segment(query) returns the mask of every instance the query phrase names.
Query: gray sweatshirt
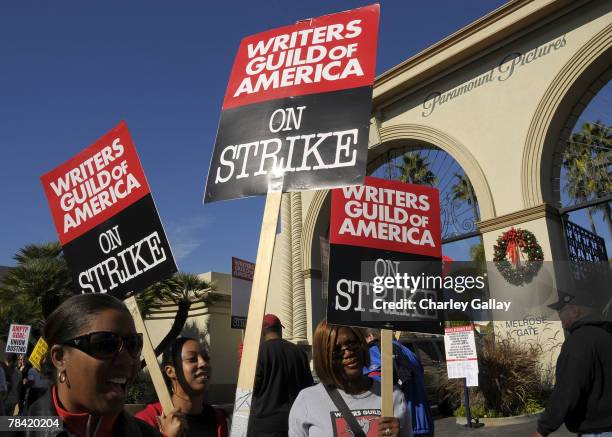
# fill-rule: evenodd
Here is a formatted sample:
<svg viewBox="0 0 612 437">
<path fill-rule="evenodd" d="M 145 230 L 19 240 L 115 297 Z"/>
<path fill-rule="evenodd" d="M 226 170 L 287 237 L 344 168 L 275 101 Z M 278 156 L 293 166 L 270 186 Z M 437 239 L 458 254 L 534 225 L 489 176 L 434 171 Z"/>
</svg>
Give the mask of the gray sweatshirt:
<svg viewBox="0 0 612 437">
<path fill-rule="evenodd" d="M 354 437 L 348 425 L 329 396 L 322 384 L 318 384 L 300 391 L 291 409 L 289 417 L 289 437 Z M 375 422 L 380 416 L 381 408 L 380 385 L 379 381 L 374 381 L 371 390 L 359 395 L 351 395 L 338 388 L 338 391 L 357 420 L 367 437 L 376 436 L 377 427 Z M 393 394 L 394 416 L 400 420 L 400 437 L 412 437 L 412 427 L 410 423 L 405 401 L 402 392 L 395 388 Z"/>
</svg>

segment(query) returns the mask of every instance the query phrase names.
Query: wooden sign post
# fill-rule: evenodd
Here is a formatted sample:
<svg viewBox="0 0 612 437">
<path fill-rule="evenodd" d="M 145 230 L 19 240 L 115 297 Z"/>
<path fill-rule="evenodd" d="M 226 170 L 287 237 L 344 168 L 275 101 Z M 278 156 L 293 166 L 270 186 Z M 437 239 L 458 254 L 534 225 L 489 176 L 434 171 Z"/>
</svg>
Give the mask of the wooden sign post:
<svg viewBox="0 0 612 437">
<path fill-rule="evenodd" d="M 171 396 L 166 385 L 159 365 L 145 324 L 140 313 L 135 297 L 131 296 L 124 301 L 134 320 L 137 332 L 143 333 L 143 349 L 142 353 L 148 368 L 155 390 L 164 412 L 170 411 L 173 407 Z"/>
<path fill-rule="evenodd" d="M 381 350 L 381 417 L 394 417 L 393 402 L 393 335 L 393 330 L 382 329 L 380 342 Z"/>
<path fill-rule="evenodd" d="M 254 276 L 243 346 L 243 352 L 237 385 L 231 433 L 232 437 L 246 436 L 250 411 L 261 333 L 261 327 L 265 310 L 271 266 L 282 192 L 267 193 L 267 195 L 256 260 Z"/>
<path fill-rule="evenodd" d="M 314 190 L 351 186 L 362 183 L 366 173 L 372 90 L 374 79 L 379 13 L 379 4 L 301 21 L 294 24 L 245 37 L 240 44 L 226 91 L 203 199 L 204 203 L 267 194 L 255 268 L 236 394 L 232 430 L 232 437 L 246 436 L 263 319 L 266 304 L 271 264 L 282 192 Z M 260 61 L 277 52 L 282 56 L 309 52 L 317 49 L 321 53 L 315 57 L 304 57 L 273 68 Z M 337 41 L 319 39 L 317 32 L 324 29 L 344 29 Z M 305 62 L 309 77 L 294 80 L 296 66 Z M 288 34 L 292 40 L 291 47 L 286 46 Z"/>
</svg>

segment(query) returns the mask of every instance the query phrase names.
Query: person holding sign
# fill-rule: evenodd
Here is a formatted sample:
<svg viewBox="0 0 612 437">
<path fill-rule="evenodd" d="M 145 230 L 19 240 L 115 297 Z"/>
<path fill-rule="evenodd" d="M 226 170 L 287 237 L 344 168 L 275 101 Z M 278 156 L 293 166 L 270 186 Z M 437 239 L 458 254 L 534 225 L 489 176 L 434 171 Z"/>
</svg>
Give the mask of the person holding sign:
<svg viewBox="0 0 612 437">
<path fill-rule="evenodd" d="M 167 385 L 172 394 L 173 405 L 183 413 L 179 435 L 186 437 L 194 436 L 203 437 L 228 437 L 228 420 L 226 414 L 222 410 L 214 408 L 204 401 L 204 396 L 211 375 L 210 357 L 206 349 L 195 339 L 183 337 L 175 340 L 163 355 L 162 362 L 163 374 Z M 164 416 L 160 402 L 151 404 L 134 416 L 154 426 L 158 427 L 162 430 L 158 418 Z M 163 427 L 166 435 L 169 428 Z"/>
<path fill-rule="evenodd" d="M 370 359 L 367 345 L 362 331 L 358 328 L 328 324 L 324 319 L 316 328 L 313 343 L 313 354 L 315 370 L 322 383 L 301 391 L 292 407 L 289 418 L 289 435 L 308 437 L 389 436 L 412 437 L 412 428 L 402 392 L 396 389 L 393 393 L 394 417 L 380 417 L 381 407 L 381 390 L 380 383 L 369 378 L 362 373 L 362 369 L 369 364 Z"/>
<path fill-rule="evenodd" d="M 142 334 L 137 334 L 131 314 L 122 302 L 108 294 L 81 294 L 69 298 L 53 311 L 47 319 L 44 330 L 44 336 L 49 347 L 47 354 L 43 362 L 46 367 L 52 366 L 51 388 L 28 409 L 27 416 L 60 416 L 65 433 L 75 437 L 104 436 L 152 437 L 160 435 L 156 429 L 124 412 L 123 408 L 127 395 L 127 386 L 135 377 L 140 361 L 140 355 L 143 345 Z M 49 435 L 44 431 L 28 430 L 26 436 Z"/>
<path fill-rule="evenodd" d="M 424 369 L 417 355 L 398 341 L 394 339 L 392 347 L 393 353 L 394 384 L 398 386 L 403 393 L 412 418 L 413 434 L 422 437 L 434 434 L 434 423 L 427 398 L 424 376 Z M 382 362 L 380 330 L 375 328 L 366 328 L 365 332 L 370 354 L 370 366 L 364 369 L 364 374 L 377 381 L 381 381 L 381 370 Z"/>
</svg>

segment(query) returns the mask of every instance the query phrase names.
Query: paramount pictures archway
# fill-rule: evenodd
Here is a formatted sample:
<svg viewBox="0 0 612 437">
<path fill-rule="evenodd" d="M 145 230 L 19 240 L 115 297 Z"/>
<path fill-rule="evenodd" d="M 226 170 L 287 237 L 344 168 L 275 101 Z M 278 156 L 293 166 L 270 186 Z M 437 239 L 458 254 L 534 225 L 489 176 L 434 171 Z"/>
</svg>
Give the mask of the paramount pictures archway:
<svg viewBox="0 0 612 437">
<path fill-rule="evenodd" d="M 512 227 L 528 230 L 535 235 L 543 251 L 545 261 L 567 261 L 567 251 L 559 207 L 559 187 L 553 183 L 559 168 L 559 147 L 566 143 L 577 117 L 588 101 L 609 78 L 612 38 L 611 14 L 605 1 L 586 1 L 568 2 L 560 1 L 512 1 L 376 78 L 370 134 L 370 172 L 393 150 L 408 144 L 436 146 L 454 158 L 471 182 L 477 199 L 480 217 L 475 232 L 481 235 L 487 261 L 493 260 L 493 246 L 500 235 Z M 299 342 L 310 343 L 315 325 L 323 317 L 325 305 L 321 281 L 321 238 L 327 235 L 329 220 L 329 195 L 324 191 L 287 194 L 282 207 L 282 227 L 275 250 L 267 311 L 278 313 L 287 329 L 285 335 Z M 555 360 L 564 336 L 557 321 L 543 320 L 536 334 L 522 336 L 521 340 L 550 344 L 548 360 Z M 517 336 L 517 327 L 504 323 L 497 328 Z M 552 283 L 564 281 L 562 272 L 555 272 Z M 556 293 L 552 287 L 548 301 L 557 301 Z"/>
</svg>

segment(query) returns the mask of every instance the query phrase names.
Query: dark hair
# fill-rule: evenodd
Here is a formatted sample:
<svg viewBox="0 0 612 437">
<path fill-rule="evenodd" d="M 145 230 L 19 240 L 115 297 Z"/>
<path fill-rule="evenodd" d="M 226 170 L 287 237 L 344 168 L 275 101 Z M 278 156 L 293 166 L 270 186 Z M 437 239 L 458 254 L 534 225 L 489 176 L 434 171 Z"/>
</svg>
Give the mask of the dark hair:
<svg viewBox="0 0 612 437">
<path fill-rule="evenodd" d="M 125 312 L 131 319 L 131 314 L 123 302 L 112 296 L 107 294 L 81 294 L 70 297 L 66 300 L 51 313 L 46 320 L 44 328 L 44 338 L 48 345 L 49 352 L 52 346 L 56 344 L 60 344 L 81 334 L 90 324 L 94 316 L 103 311 L 112 309 Z M 53 367 L 50 363 L 48 352 L 45 358 L 47 373 L 53 373 Z"/>
<path fill-rule="evenodd" d="M 106 294 L 81 294 L 73 296 L 66 300 L 52 312 L 46 320 L 44 331 L 44 337 L 49 347 L 55 344 L 60 344 L 81 334 L 87 325 L 89 325 L 93 316 L 103 311 L 112 309 L 123 311 L 131 317 L 131 315 L 125 304 L 113 296 Z"/>
<path fill-rule="evenodd" d="M 367 327 L 368 328 L 364 328 L 364 331 L 365 337 L 371 336 L 370 335 L 374 337 L 374 340 L 380 340 L 380 329 Z"/>
<path fill-rule="evenodd" d="M 13 353 L 10 353 L 6 354 L 6 362 L 10 365 L 16 364 L 17 360 L 17 354 Z"/>
<path fill-rule="evenodd" d="M 262 333 L 265 335 L 269 333 L 274 333 L 278 334 L 282 336 L 282 329 L 283 329 L 281 325 L 274 325 L 270 326 L 262 328 Z"/>
<path fill-rule="evenodd" d="M 173 392 L 172 382 L 164 370 L 165 366 L 174 366 L 179 381 L 184 381 L 184 377 L 182 369 L 182 360 L 181 355 L 184 344 L 188 341 L 194 341 L 202 346 L 201 351 L 205 360 L 210 362 L 210 357 L 207 344 L 191 337 L 178 337 L 163 351 L 161 366 L 165 383 L 171 393 Z"/>
<path fill-rule="evenodd" d="M 334 361 L 332 356 L 338 334 L 340 329 L 344 328 L 352 332 L 360 346 L 359 350 L 355 353 L 361 353 L 364 366 L 369 368 L 370 362 L 370 356 L 363 332 L 360 328 L 331 324 L 323 319 L 316 328 L 313 340 L 313 358 L 315 371 L 322 384 L 332 385 L 344 389 L 344 382 L 342 376 L 334 365 Z"/>
</svg>

